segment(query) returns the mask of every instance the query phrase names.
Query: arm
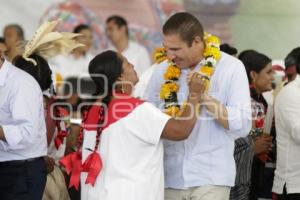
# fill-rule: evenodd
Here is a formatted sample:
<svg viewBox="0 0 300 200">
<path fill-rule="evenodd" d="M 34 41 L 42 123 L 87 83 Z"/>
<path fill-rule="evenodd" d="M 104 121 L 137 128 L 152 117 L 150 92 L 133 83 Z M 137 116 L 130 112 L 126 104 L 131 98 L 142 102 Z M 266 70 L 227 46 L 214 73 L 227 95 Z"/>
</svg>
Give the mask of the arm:
<svg viewBox="0 0 300 200">
<path fill-rule="evenodd" d="M 228 115 L 228 113 L 226 107 L 221 103 L 217 100 L 211 97 L 206 94 L 204 94 L 204 104 L 206 108 L 213 116 L 218 122 L 221 125 L 226 129 L 229 130 Z"/>
<path fill-rule="evenodd" d="M 173 140 L 182 140 L 187 138 L 190 134 L 191 133 L 197 119 L 197 106 L 201 100 L 201 96 L 205 90 L 205 86 L 203 81 L 195 74 L 194 74 L 191 81 L 189 89 L 190 89 L 190 94 L 188 98 L 188 103 L 179 119 L 175 119 L 173 118 L 169 120 L 163 130 L 161 137 L 166 139 Z"/>
<path fill-rule="evenodd" d="M 247 75 L 246 74 L 244 66 L 241 62 L 237 61 L 236 63 L 232 63 L 236 66 L 228 69 L 228 73 L 231 73 L 223 76 L 224 85 L 220 88 L 226 92 L 226 98 L 224 102 L 221 102 L 207 95 L 204 95 L 203 105 L 222 127 L 225 129 L 226 133 L 231 134 L 234 138 L 245 137 L 249 132 L 251 128 L 251 107 L 250 94 Z"/>
</svg>

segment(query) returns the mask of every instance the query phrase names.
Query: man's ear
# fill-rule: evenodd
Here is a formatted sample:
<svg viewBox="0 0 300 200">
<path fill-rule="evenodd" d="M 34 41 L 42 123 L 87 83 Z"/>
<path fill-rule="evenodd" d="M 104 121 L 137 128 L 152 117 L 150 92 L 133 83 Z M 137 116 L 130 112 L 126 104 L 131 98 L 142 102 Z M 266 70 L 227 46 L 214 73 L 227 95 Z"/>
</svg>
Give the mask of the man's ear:
<svg viewBox="0 0 300 200">
<path fill-rule="evenodd" d="M 203 40 L 204 39 L 199 36 L 195 36 L 195 37 L 192 44 L 193 45 L 199 46 L 199 45 L 204 47 L 205 48 L 204 44 L 205 46 L 205 44 Z"/>
</svg>

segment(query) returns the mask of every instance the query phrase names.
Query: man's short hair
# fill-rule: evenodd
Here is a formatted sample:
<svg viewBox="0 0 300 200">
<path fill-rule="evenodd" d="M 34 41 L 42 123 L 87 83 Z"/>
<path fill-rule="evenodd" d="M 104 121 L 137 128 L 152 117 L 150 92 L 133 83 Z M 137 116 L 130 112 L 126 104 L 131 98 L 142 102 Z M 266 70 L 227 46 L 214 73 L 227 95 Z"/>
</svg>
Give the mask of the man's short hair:
<svg viewBox="0 0 300 200">
<path fill-rule="evenodd" d="M 5 25 L 4 31 L 4 33 L 6 29 L 10 28 L 14 28 L 16 30 L 17 34 L 21 39 L 22 40 L 24 40 L 24 32 L 21 26 L 17 24 L 10 24 L 6 26 Z"/>
<path fill-rule="evenodd" d="M 288 68 L 292 66 L 296 66 L 297 73 L 300 74 L 300 47 L 296 47 L 298 48 L 295 48 L 288 54 L 284 60 L 285 64 L 285 67 Z"/>
<path fill-rule="evenodd" d="M 90 26 L 89 26 L 86 24 L 80 24 L 78 25 L 74 28 L 73 33 L 79 33 L 83 30 L 91 30 Z"/>
<path fill-rule="evenodd" d="M 113 21 L 119 28 L 123 26 L 125 26 L 126 30 L 127 37 L 129 34 L 128 25 L 126 19 L 121 16 L 117 15 L 113 15 L 109 17 L 108 17 L 106 21 L 106 23 L 109 23 Z"/>
<path fill-rule="evenodd" d="M 182 40 L 188 44 L 188 46 L 191 46 L 193 41 L 196 36 L 199 36 L 202 40 L 204 35 L 203 27 L 196 17 L 186 12 L 180 12 L 173 15 L 167 20 L 163 26 L 163 34 L 166 35 L 178 34 Z"/>
</svg>

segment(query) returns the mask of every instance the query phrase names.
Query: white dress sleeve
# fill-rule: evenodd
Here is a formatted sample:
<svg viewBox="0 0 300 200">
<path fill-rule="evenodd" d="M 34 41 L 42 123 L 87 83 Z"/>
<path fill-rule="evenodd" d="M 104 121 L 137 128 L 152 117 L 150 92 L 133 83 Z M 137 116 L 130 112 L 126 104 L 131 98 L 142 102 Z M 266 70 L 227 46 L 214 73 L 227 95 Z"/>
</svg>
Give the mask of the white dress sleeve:
<svg viewBox="0 0 300 200">
<path fill-rule="evenodd" d="M 163 130 L 167 122 L 170 118 L 171 117 L 163 113 L 157 108 L 151 104 L 146 102 L 135 108 L 125 119 L 124 117 L 124 123 L 126 123 L 126 128 L 134 135 L 140 139 L 147 143 L 153 144 L 157 144 L 159 141 Z"/>
</svg>

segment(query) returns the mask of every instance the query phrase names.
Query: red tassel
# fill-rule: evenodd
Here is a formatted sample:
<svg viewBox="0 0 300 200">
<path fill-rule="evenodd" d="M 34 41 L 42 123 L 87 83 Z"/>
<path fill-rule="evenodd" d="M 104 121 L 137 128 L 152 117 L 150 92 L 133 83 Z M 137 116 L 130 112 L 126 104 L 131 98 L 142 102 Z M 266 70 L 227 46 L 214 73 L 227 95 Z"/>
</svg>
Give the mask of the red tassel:
<svg viewBox="0 0 300 200">
<path fill-rule="evenodd" d="M 86 118 L 84 122 L 83 123 L 83 128 L 86 130 L 97 130 L 98 126 L 99 116 L 99 112 L 102 107 L 98 105 L 93 105 L 90 109 Z"/>
<path fill-rule="evenodd" d="M 59 131 L 54 141 L 56 149 L 59 149 L 59 147 L 63 142 L 64 138 L 68 135 L 68 132 L 66 131 Z"/>
<path fill-rule="evenodd" d="M 82 167 L 82 171 L 84 172 L 88 172 L 88 175 L 85 183 L 88 184 L 90 183 L 93 187 L 94 186 L 97 178 L 102 168 L 102 160 L 99 154 L 95 151 L 93 153 L 88 156 L 86 160 L 83 164 Z"/>
<path fill-rule="evenodd" d="M 266 163 L 267 160 L 270 160 L 269 156 L 267 155 L 269 154 L 263 153 L 258 155 L 257 154 L 258 159 L 264 163 Z"/>
<path fill-rule="evenodd" d="M 82 170 L 81 160 L 81 152 L 74 152 L 64 157 L 59 161 L 61 165 L 65 168 L 68 175 L 71 173 L 69 185 L 69 187 L 70 189 L 73 185 L 77 191 L 79 188 L 80 179 L 80 175 Z"/>
</svg>

